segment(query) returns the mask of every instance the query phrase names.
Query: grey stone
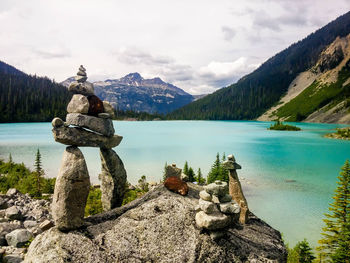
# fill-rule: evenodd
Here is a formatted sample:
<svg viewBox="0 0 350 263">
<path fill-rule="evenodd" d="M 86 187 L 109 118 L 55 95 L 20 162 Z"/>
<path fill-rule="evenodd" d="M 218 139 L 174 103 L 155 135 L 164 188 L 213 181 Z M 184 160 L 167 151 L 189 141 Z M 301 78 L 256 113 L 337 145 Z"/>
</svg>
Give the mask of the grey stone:
<svg viewBox="0 0 350 263">
<path fill-rule="evenodd" d="M 180 177 L 183 181 L 188 182 L 189 180 L 189 179 L 188 175 L 187 175 L 183 173 L 181 173 L 181 177 Z"/>
<path fill-rule="evenodd" d="M 212 201 L 212 197 L 211 194 L 208 193 L 204 190 L 200 191 L 199 194 L 200 198 L 206 201 Z"/>
<path fill-rule="evenodd" d="M 216 241 L 224 237 L 226 233 L 225 231 L 210 231 L 210 235 L 211 239 Z"/>
<path fill-rule="evenodd" d="M 77 113 L 71 113 L 66 115 L 66 123 L 77 126 L 86 128 L 106 136 L 109 137 L 113 135 L 115 131 L 114 130 L 113 124 L 111 120 L 109 119 L 104 119 L 92 116 L 85 115 Z"/>
<path fill-rule="evenodd" d="M 214 213 L 215 212 L 219 212 L 218 208 L 216 204 L 212 202 L 203 200 L 201 199 L 199 199 L 199 203 L 198 204 L 201 210 L 208 214 Z"/>
<path fill-rule="evenodd" d="M 228 202 L 230 203 L 223 203 L 219 205 L 220 209 L 221 212 L 225 214 L 236 214 L 240 213 L 240 209 L 239 205 L 233 202 Z"/>
<path fill-rule="evenodd" d="M 111 119 L 111 115 L 108 113 L 99 113 L 98 116 L 99 118 L 110 119 Z"/>
<path fill-rule="evenodd" d="M 5 212 L 6 219 L 7 218 L 11 220 L 21 220 L 23 218 L 22 214 L 20 210 L 17 206 L 14 206 L 7 208 Z"/>
<path fill-rule="evenodd" d="M 10 255 L 6 255 L 3 257 L 4 261 L 4 262 L 9 263 L 19 263 L 23 262 L 23 257 L 17 254 L 8 254 Z"/>
<path fill-rule="evenodd" d="M 127 175 L 123 163 L 117 154 L 113 150 L 109 149 L 100 149 L 100 154 L 102 167 L 102 171 L 98 178 L 101 180 L 101 188 L 102 194 L 101 199 L 103 208 L 105 211 L 110 210 L 116 207 L 121 206 L 125 192 L 125 187 Z"/>
<path fill-rule="evenodd" d="M 6 246 L 7 244 L 6 237 L 5 239 L 6 234 L 7 234 L 13 231 L 14 230 L 21 228 L 22 227 L 18 224 L 8 223 L 0 223 L 0 246 Z"/>
<path fill-rule="evenodd" d="M 80 69 L 77 73 L 78 76 L 87 76 L 86 72 L 81 70 Z"/>
<path fill-rule="evenodd" d="M 206 191 L 210 194 L 216 195 L 216 196 L 220 197 L 225 196 L 228 192 L 228 185 L 226 182 L 220 181 L 216 181 L 213 183 L 209 184 L 205 186 L 204 187 L 205 191 Z"/>
<path fill-rule="evenodd" d="M 210 214 L 207 214 L 203 211 L 201 211 L 197 213 L 195 217 L 196 223 L 200 228 L 204 228 L 209 230 L 213 230 L 222 229 L 230 225 L 232 219 L 231 217 L 226 215 L 219 212 L 214 213 Z"/>
<path fill-rule="evenodd" d="M 36 221 L 32 220 L 26 220 L 25 222 L 24 220 L 23 226 L 26 228 L 31 228 L 37 226 L 38 224 Z"/>
<path fill-rule="evenodd" d="M 64 126 L 64 124 L 63 120 L 57 117 L 53 119 L 52 122 L 52 126 L 55 127 L 59 127 Z"/>
<path fill-rule="evenodd" d="M 7 244 L 15 247 L 22 247 L 33 237 L 31 233 L 28 230 L 24 229 L 17 229 L 13 231 L 6 235 Z"/>
<path fill-rule="evenodd" d="M 232 201 L 232 197 L 228 194 L 225 195 L 219 198 L 220 203 L 224 203 L 231 202 Z"/>
<path fill-rule="evenodd" d="M 103 101 L 103 105 L 104 109 L 105 112 L 111 115 L 111 118 L 114 118 L 115 117 L 114 110 L 113 106 L 107 101 Z"/>
<path fill-rule="evenodd" d="M 91 132 L 80 128 L 72 127 L 67 127 L 63 126 L 61 127 L 52 129 L 53 134 L 55 141 L 66 145 L 70 145 L 86 147 L 112 148 L 113 148 L 119 145 L 123 138 L 122 136 L 116 135 L 111 136 L 113 137 L 108 137 Z"/>
<path fill-rule="evenodd" d="M 82 65 L 80 65 L 79 70 L 80 71 L 86 72 L 86 70 L 84 66 Z"/>
<path fill-rule="evenodd" d="M 169 178 L 170 177 L 175 176 L 181 179 L 181 175 L 182 171 L 181 169 L 176 167 L 176 164 L 171 164 L 173 165 L 168 165 L 165 169 L 165 178 Z"/>
<path fill-rule="evenodd" d="M 86 96 L 79 94 L 74 94 L 72 97 L 72 98 L 67 107 L 67 112 L 70 113 L 78 113 L 87 114 L 89 109 L 89 102 Z"/>
<path fill-rule="evenodd" d="M 76 77 L 75 75 L 75 80 L 78 82 L 82 83 L 86 81 L 87 80 L 87 76 L 81 76 L 77 75 Z"/>
<path fill-rule="evenodd" d="M 254 262 L 286 262 L 287 253 L 279 232 L 275 230 L 251 213 L 249 223 L 238 228 L 232 224 L 222 231 L 226 233 L 226 238 L 222 238 L 219 242 L 213 241 L 207 232 L 196 227 L 194 207 L 198 204 L 198 191 L 193 184 L 189 183 L 189 194 L 185 197 L 171 192 L 161 185 L 130 203 L 107 212 L 85 218 L 87 224 L 86 228 L 66 233 L 59 231 L 55 227 L 37 236 L 30 246 L 24 262 L 29 263 L 65 262 L 90 263 L 102 262 L 106 263 L 119 262 L 123 263 L 132 262 L 214 262 L 220 263 L 233 262 L 240 263 L 260 259 Z"/>
<path fill-rule="evenodd" d="M 50 220 L 47 220 L 43 221 L 41 224 L 40 222 L 39 228 L 43 231 L 45 231 L 49 229 L 54 226 L 54 223 Z"/>
<path fill-rule="evenodd" d="M 6 195 L 12 197 L 12 196 L 17 194 L 18 193 L 20 192 L 15 188 L 11 188 L 7 191 Z"/>
<path fill-rule="evenodd" d="M 69 91 L 75 94 L 81 94 L 87 96 L 94 95 L 94 88 L 92 83 L 88 82 L 81 83 L 76 81 L 75 81 L 71 83 L 68 88 Z"/>
<path fill-rule="evenodd" d="M 90 185 L 89 176 L 84 157 L 80 150 L 74 146 L 68 146 L 63 155 L 62 161 L 59 173 L 57 177 L 55 187 L 52 206 L 52 213 L 56 226 L 61 230 L 67 230 L 79 228 L 83 225 L 84 212 Z"/>
</svg>

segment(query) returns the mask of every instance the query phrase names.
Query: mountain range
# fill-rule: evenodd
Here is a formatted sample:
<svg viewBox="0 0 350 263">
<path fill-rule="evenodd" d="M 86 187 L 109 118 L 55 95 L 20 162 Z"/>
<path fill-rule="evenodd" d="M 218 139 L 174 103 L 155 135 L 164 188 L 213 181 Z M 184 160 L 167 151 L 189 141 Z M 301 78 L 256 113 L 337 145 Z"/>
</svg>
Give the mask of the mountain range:
<svg viewBox="0 0 350 263">
<path fill-rule="evenodd" d="M 350 117 L 348 117 L 350 104 L 349 99 L 349 53 L 350 11 L 300 41 L 292 45 L 269 59 L 253 72 L 243 77 L 236 83 L 221 89 L 207 96 L 170 113 L 167 117 L 173 119 L 249 120 L 253 119 L 268 120 L 279 118 L 290 121 L 338 122 L 349 123 Z M 334 118 L 334 114 L 339 115 Z"/>
<path fill-rule="evenodd" d="M 168 113 L 189 103 L 195 100 L 195 97 L 179 88 L 158 78 L 146 79 L 136 72 L 137 73 L 131 73 L 119 79 L 108 79 L 104 81 L 98 81 L 94 82 L 95 94 L 103 100 L 107 100 L 116 108 L 123 110 L 132 110 L 138 112 L 158 113 L 163 114 Z M 75 79 L 72 77 L 60 83 L 67 87 Z"/>
</svg>

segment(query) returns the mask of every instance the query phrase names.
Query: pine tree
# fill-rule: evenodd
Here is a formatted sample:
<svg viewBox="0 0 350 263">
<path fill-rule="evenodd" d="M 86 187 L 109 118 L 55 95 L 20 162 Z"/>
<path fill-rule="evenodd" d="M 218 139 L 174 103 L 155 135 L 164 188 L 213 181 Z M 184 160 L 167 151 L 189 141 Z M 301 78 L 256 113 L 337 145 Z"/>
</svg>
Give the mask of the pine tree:
<svg viewBox="0 0 350 263">
<path fill-rule="evenodd" d="M 205 183 L 205 179 L 204 179 L 200 168 L 198 168 L 198 170 L 196 180 L 198 183 L 199 184 L 203 184 Z"/>
<path fill-rule="evenodd" d="M 189 172 L 188 162 L 186 161 L 183 169 L 183 173 L 186 175 L 190 175 L 188 174 Z"/>
<path fill-rule="evenodd" d="M 12 156 L 10 152 L 9 157 L 9 163 L 12 164 L 13 162 Z"/>
<path fill-rule="evenodd" d="M 221 164 L 220 163 L 220 158 L 219 153 L 217 153 L 216 158 L 213 165 L 212 166 L 207 178 L 207 182 L 208 184 L 212 183 L 216 180 L 219 180 L 220 172 L 220 168 Z"/>
<path fill-rule="evenodd" d="M 191 166 L 188 170 L 188 175 L 187 173 L 188 177 L 188 181 L 190 182 L 194 182 L 195 180 L 195 174 L 192 167 Z"/>
<path fill-rule="evenodd" d="M 41 162 L 41 155 L 39 149 L 37 149 L 36 157 L 35 162 L 35 169 L 37 188 L 37 195 L 40 196 L 41 196 L 41 189 L 40 185 L 41 177 L 43 173 Z"/>
<path fill-rule="evenodd" d="M 165 162 L 163 173 L 163 183 L 166 179 L 166 175 L 167 167 L 167 165 L 168 167 L 167 162 Z"/>
<path fill-rule="evenodd" d="M 330 214 L 325 214 L 326 218 L 323 220 L 326 225 L 322 230 L 325 232 L 321 234 L 325 237 L 319 241 L 320 247 L 316 248 L 320 251 L 319 259 L 335 262 L 350 262 L 350 165 L 347 159 L 338 178 L 337 187 L 333 197 L 334 201 L 329 208 Z"/>
<path fill-rule="evenodd" d="M 298 255 L 298 262 L 301 263 L 312 263 L 312 262 L 315 258 L 315 256 L 313 254 L 311 247 L 310 247 L 308 242 L 307 242 L 305 238 L 303 241 L 298 242 L 294 248 Z"/>
</svg>

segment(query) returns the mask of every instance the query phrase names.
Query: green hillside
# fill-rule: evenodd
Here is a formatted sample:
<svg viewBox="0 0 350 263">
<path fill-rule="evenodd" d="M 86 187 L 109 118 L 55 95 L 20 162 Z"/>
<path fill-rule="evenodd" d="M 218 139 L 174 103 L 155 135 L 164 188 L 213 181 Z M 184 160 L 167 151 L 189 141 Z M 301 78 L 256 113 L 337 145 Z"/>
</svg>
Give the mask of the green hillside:
<svg viewBox="0 0 350 263">
<path fill-rule="evenodd" d="M 247 75 L 234 84 L 187 105 L 167 115 L 168 119 L 208 119 L 212 120 L 233 119 L 255 119 L 272 106 L 278 102 L 282 95 L 286 93 L 289 85 L 298 74 L 312 67 L 317 61 L 320 54 L 324 48 L 334 41 L 336 37 L 344 37 L 350 33 L 350 11 L 304 39 L 292 45 L 268 60 L 252 73 Z"/>
</svg>

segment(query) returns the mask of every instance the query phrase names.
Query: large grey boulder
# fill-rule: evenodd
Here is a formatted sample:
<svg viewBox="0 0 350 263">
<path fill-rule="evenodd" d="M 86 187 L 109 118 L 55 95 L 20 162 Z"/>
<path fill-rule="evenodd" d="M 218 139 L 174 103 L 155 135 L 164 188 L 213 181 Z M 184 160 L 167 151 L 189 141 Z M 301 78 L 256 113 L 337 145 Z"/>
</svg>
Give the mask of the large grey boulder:
<svg viewBox="0 0 350 263">
<path fill-rule="evenodd" d="M 67 107 L 67 112 L 70 113 L 78 113 L 87 114 L 89 109 L 89 102 L 87 97 L 83 95 L 79 94 L 76 94 L 72 96 L 72 98 Z"/>
<path fill-rule="evenodd" d="M 70 145 L 86 147 L 112 148 L 113 148 L 119 145 L 123 138 L 123 137 L 118 135 L 114 135 L 110 137 L 103 136 L 80 128 L 72 127 L 61 126 L 59 127 L 54 127 L 52 130 L 55 141 L 66 145 Z"/>
<path fill-rule="evenodd" d="M 197 228 L 195 221 L 195 206 L 197 205 L 200 188 L 188 182 L 190 189 L 188 195 L 182 196 L 169 191 L 162 185 L 156 187 L 141 198 L 126 205 L 101 214 L 85 218 L 87 228 L 66 233 L 61 232 L 53 228 L 36 237 L 30 246 L 24 262 L 29 263 L 64 262 L 87 263 L 106 262 L 187 262 L 191 263 L 198 262 L 215 262 L 219 263 L 228 262 L 286 262 L 287 253 L 279 232 L 274 229 L 250 213 L 248 223 L 242 226 L 230 225 L 222 233 L 225 237 L 214 241 L 207 232 Z"/>
<path fill-rule="evenodd" d="M 113 150 L 109 149 L 105 149 L 101 148 L 100 153 L 102 167 L 102 171 L 98 178 L 101 180 L 101 187 L 102 195 L 101 199 L 103 208 L 106 211 L 112 209 L 116 207 L 121 206 L 123 199 L 125 191 L 125 187 L 127 175 L 123 163 L 117 154 Z"/>
<path fill-rule="evenodd" d="M 83 225 L 84 212 L 90 185 L 89 176 L 84 156 L 78 148 L 74 146 L 68 146 L 63 155 L 61 166 L 56 181 L 52 206 L 52 213 L 55 224 L 59 229 L 64 230 L 76 229 Z"/>
<path fill-rule="evenodd" d="M 86 82 L 82 83 L 78 81 L 74 81 L 69 85 L 68 90 L 75 94 L 81 94 L 87 96 L 94 95 L 94 88 L 92 83 L 88 82 Z M 82 76 L 76 76 L 81 80 L 86 79 L 86 77 Z"/>
<path fill-rule="evenodd" d="M 22 247 L 33 237 L 31 233 L 28 230 L 24 229 L 17 229 L 13 231 L 6 235 L 6 238 L 8 245 L 15 247 Z"/>
<path fill-rule="evenodd" d="M 0 246 L 6 246 L 7 244 L 6 238 L 5 237 L 6 235 L 14 230 L 21 228 L 21 225 L 19 224 L 9 223 L 3 222 L 5 223 L 0 223 Z"/>
<path fill-rule="evenodd" d="M 5 210 L 5 214 L 6 218 L 10 219 L 11 220 L 21 220 L 23 218 L 20 208 L 16 206 L 12 206 L 10 207 Z"/>
<path fill-rule="evenodd" d="M 106 136 L 109 137 L 113 135 L 115 131 L 113 125 L 112 120 L 108 119 L 105 119 L 87 115 L 85 115 L 77 113 L 71 113 L 66 115 L 66 123 L 70 125 L 73 125 L 86 128 Z"/>
</svg>

